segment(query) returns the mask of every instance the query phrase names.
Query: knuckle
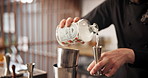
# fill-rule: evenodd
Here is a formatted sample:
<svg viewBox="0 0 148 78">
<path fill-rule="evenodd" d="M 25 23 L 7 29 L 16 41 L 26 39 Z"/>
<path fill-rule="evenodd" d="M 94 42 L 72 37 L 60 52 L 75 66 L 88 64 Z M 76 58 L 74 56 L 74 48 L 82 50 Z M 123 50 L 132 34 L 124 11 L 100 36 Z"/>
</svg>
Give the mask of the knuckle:
<svg viewBox="0 0 148 78">
<path fill-rule="evenodd" d="M 112 64 L 116 64 L 114 60 L 113 59 L 109 59 L 109 62 Z"/>
<path fill-rule="evenodd" d="M 114 66 L 115 67 L 118 65 L 116 63 L 112 63 Z"/>
<path fill-rule="evenodd" d="M 67 20 L 72 20 L 72 18 L 70 17 L 68 17 Z"/>
<path fill-rule="evenodd" d="M 98 67 L 103 65 L 103 63 L 104 62 L 100 61 L 97 66 Z"/>
<path fill-rule="evenodd" d="M 99 70 L 96 66 L 95 68 L 93 68 L 91 72 L 95 73 Z"/>
<path fill-rule="evenodd" d="M 75 19 L 81 19 L 79 17 L 75 17 Z"/>
<path fill-rule="evenodd" d="M 71 24 L 73 21 L 73 20 L 70 16 L 66 21 L 67 24 Z"/>
<path fill-rule="evenodd" d="M 108 55 L 108 53 L 106 52 L 104 53 L 102 53 L 102 57 L 107 57 Z"/>
<path fill-rule="evenodd" d="M 97 70 L 97 68 L 95 68 L 94 67 L 93 72 L 96 72 Z"/>
<path fill-rule="evenodd" d="M 117 63 L 114 63 L 114 67 L 117 69 L 119 66 Z"/>
</svg>

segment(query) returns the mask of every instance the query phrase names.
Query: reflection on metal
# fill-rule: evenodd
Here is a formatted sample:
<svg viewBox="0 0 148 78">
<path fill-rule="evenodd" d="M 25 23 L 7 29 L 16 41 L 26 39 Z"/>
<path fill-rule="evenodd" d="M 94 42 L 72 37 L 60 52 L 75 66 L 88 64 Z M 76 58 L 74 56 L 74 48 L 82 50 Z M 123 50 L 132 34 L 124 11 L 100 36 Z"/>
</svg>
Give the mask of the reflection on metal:
<svg viewBox="0 0 148 78">
<path fill-rule="evenodd" d="M 78 66 L 71 67 L 65 68 L 63 68 L 57 67 L 57 64 L 55 64 L 53 65 L 54 69 L 55 78 L 76 78 L 77 76 L 77 72 Z"/>
<path fill-rule="evenodd" d="M 33 71 L 35 64 L 36 63 L 30 63 L 26 64 L 27 66 L 28 78 L 33 78 Z"/>
<path fill-rule="evenodd" d="M 102 44 L 101 46 L 100 42 L 101 44 L 100 39 L 98 32 L 95 36 L 96 36 L 96 45 L 92 47 L 93 49 L 93 51 L 95 63 L 96 65 L 99 61 L 101 56 Z M 101 76 L 102 74 L 100 70 L 95 74 L 93 75 L 95 76 Z"/>
<path fill-rule="evenodd" d="M 94 58 L 96 65 L 98 63 L 101 55 L 101 52 L 102 46 L 94 46 L 93 48 Z M 98 76 L 102 75 L 101 71 L 100 70 L 95 74 L 93 75 Z"/>
<path fill-rule="evenodd" d="M 57 63 L 58 67 L 73 67 L 78 65 L 78 64 L 79 50 L 75 49 L 62 48 L 58 48 L 57 50 L 58 54 L 58 58 L 57 56 L 58 60 Z"/>
<path fill-rule="evenodd" d="M 4 57 L 4 70 L 5 68 L 4 76 L 12 75 L 11 74 L 10 69 L 9 69 L 11 57 L 11 55 L 7 53 Z"/>
</svg>

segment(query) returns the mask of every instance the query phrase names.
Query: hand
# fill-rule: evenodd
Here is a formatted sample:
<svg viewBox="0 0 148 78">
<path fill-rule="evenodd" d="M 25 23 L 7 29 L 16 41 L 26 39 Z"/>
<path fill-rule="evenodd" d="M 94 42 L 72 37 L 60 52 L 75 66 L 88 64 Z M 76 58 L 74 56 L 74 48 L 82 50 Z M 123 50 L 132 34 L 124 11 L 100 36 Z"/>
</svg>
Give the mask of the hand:
<svg viewBox="0 0 148 78">
<path fill-rule="evenodd" d="M 75 17 L 74 19 L 70 17 L 69 18 L 61 20 L 58 26 L 62 28 L 66 26 L 69 27 L 70 26 L 72 22 L 76 22 L 79 21 L 80 18 L 79 17 Z"/>
<path fill-rule="evenodd" d="M 94 60 L 88 67 L 87 70 L 91 72 L 90 73 L 91 75 L 95 74 L 98 70 L 101 70 L 101 72 L 108 77 L 109 77 L 115 74 L 115 73 L 122 65 L 126 63 L 131 63 L 131 65 L 134 61 L 135 57 L 134 53 L 132 49 L 124 48 L 119 48 L 121 49 L 112 50 L 114 51 L 105 52 L 101 54 L 100 60 L 96 65 Z"/>
</svg>

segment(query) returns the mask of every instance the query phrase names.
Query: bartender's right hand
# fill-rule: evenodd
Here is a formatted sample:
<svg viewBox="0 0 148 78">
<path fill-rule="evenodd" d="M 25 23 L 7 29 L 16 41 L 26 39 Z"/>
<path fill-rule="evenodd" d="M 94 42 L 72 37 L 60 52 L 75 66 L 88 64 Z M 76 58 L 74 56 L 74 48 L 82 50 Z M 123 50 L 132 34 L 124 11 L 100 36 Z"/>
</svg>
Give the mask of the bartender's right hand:
<svg viewBox="0 0 148 78">
<path fill-rule="evenodd" d="M 69 27 L 70 26 L 72 22 L 76 22 L 79 21 L 80 18 L 79 17 L 75 17 L 74 19 L 70 17 L 66 18 L 68 19 L 62 19 L 59 24 L 58 26 L 62 28 L 66 26 Z"/>
</svg>

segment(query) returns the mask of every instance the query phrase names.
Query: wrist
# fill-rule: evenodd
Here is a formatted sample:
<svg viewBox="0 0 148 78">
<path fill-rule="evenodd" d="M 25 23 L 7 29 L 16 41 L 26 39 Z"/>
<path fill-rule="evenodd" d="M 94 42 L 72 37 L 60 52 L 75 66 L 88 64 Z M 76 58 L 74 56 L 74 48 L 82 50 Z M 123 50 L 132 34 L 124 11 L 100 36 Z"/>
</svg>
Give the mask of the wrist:
<svg viewBox="0 0 148 78">
<path fill-rule="evenodd" d="M 127 53 L 128 52 L 127 58 L 128 57 L 127 63 L 133 64 L 135 60 L 135 55 L 133 50 L 132 49 L 128 49 Z"/>
</svg>

